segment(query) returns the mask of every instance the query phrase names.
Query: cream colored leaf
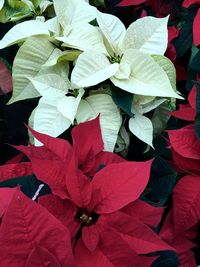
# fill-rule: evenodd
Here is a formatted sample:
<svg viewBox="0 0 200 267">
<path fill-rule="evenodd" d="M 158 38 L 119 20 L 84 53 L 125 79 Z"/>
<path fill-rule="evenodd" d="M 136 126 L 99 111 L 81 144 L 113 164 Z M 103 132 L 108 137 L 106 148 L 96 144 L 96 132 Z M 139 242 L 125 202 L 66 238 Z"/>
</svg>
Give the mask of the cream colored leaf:
<svg viewBox="0 0 200 267">
<path fill-rule="evenodd" d="M 2 9 L 5 1 L 4 0 L 0 0 L 0 11 Z"/>
<path fill-rule="evenodd" d="M 84 100 L 81 100 L 77 113 L 76 118 L 78 123 L 87 121 L 93 119 L 99 114 L 100 114 L 100 122 L 103 140 L 104 142 L 104 150 L 113 152 L 117 139 L 119 130 L 121 126 L 122 120 L 121 115 L 119 110 L 113 101 L 111 96 L 110 96 L 106 94 L 96 94 L 88 97 Z"/>
<path fill-rule="evenodd" d="M 55 106 L 50 104 L 46 99 L 42 97 L 40 100 L 38 105 L 34 111 L 33 116 L 33 129 L 39 132 L 47 134 L 51 136 L 56 137 L 58 136 L 71 126 L 71 121 L 62 115 Z M 35 146 L 36 145 L 41 145 L 41 143 L 36 139 L 34 139 Z"/>
<path fill-rule="evenodd" d="M 83 52 L 78 58 L 75 66 L 72 72 L 71 79 L 72 84 L 79 87 L 87 87 L 95 85 L 113 76 L 117 71 L 119 67 L 119 64 L 115 63 L 116 64 L 111 64 L 105 55 L 102 54 L 94 51 L 90 52 L 89 51 L 87 52 Z"/>
<path fill-rule="evenodd" d="M 130 25 L 127 30 L 125 37 L 123 41 L 123 46 L 125 50 L 128 49 L 138 49 L 143 52 L 151 55 L 152 54 L 163 55 L 165 52 L 167 47 L 168 39 L 168 33 L 167 29 L 168 17 L 162 18 L 157 18 L 149 16 L 147 16 L 137 20 Z"/>
<path fill-rule="evenodd" d="M 113 15 L 100 12 L 98 12 L 97 17 L 97 21 L 100 28 L 105 37 L 113 52 L 113 54 L 119 54 L 121 53 L 120 46 L 121 42 L 123 39 L 125 35 L 126 31 L 126 29 L 124 25 L 117 17 Z"/>
<path fill-rule="evenodd" d="M 132 133 L 142 141 L 151 146 L 152 148 L 153 146 L 152 142 L 153 140 L 153 128 L 151 120 L 146 117 L 139 114 L 137 114 L 132 118 L 130 118 L 129 123 L 129 128 Z"/>
<path fill-rule="evenodd" d="M 61 64 L 54 67 L 50 67 L 43 69 L 41 68 L 46 62 L 52 54 L 55 49 L 57 49 L 54 45 L 49 42 L 46 38 L 42 37 L 29 37 L 26 41 L 19 49 L 14 61 L 13 66 L 13 93 L 12 97 L 9 102 L 9 104 L 13 103 L 20 100 L 36 97 L 40 95 L 31 82 L 30 79 L 35 77 L 39 75 L 51 73 L 58 74 L 62 77 L 67 81 L 68 80 L 67 73 L 67 64 L 63 65 Z"/>
<path fill-rule="evenodd" d="M 37 20 L 28 20 L 30 21 L 25 21 L 18 24 L 11 28 L 6 34 L 0 41 L 0 49 L 1 49 L 19 42 L 23 41 L 28 37 L 36 35 L 49 35 L 49 33 L 48 29 L 45 24 L 45 23 L 42 22 Z"/>
<path fill-rule="evenodd" d="M 153 55 L 152 57 L 165 72 L 167 75 L 171 84 L 172 88 L 173 88 L 175 92 L 176 90 L 176 70 L 172 62 L 166 57 L 165 56 Z"/>
<path fill-rule="evenodd" d="M 96 18 L 96 8 L 88 4 L 86 1 L 82 0 L 54 0 L 54 6 L 57 17 L 60 24 L 62 25 L 63 29 L 65 29 L 66 25 L 77 24 L 88 23 Z"/>
<path fill-rule="evenodd" d="M 62 42 L 63 42 L 63 46 L 74 48 L 84 51 L 97 51 L 100 53 L 108 54 L 104 45 L 102 36 L 97 27 L 95 27 L 89 24 L 82 24 L 80 25 L 75 25 L 71 30 L 67 37 L 56 37 L 56 39 Z"/>
<path fill-rule="evenodd" d="M 79 93 L 77 97 L 69 96 L 65 97 L 58 102 L 57 108 L 62 115 L 66 118 L 70 120 L 72 124 L 73 124 L 75 116 L 76 116 L 77 110 L 82 97 L 84 95 L 84 91 L 83 89 L 79 89 Z"/>
<path fill-rule="evenodd" d="M 182 97 L 175 93 L 171 85 L 168 77 L 165 71 L 148 55 L 144 53 L 134 49 L 130 49 L 125 51 L 120 64 L 124 62 L 130 64 L 131 68 L 131 73 L 129 79 L 120 80 L 114 77 L 115 76 L 111 77 L 111 81 L 118 87 L 128 92 L 141 95 L 152 96 L 169 97 L 173 97 L 182 99 Z"/>
</svg>

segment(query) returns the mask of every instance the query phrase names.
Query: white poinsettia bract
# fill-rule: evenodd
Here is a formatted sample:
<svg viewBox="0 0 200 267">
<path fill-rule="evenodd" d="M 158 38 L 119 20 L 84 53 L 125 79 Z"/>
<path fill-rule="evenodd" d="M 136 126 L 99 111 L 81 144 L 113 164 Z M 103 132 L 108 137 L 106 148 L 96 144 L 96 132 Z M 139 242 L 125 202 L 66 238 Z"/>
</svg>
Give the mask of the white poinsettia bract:
<svg viewBox="0 0 200 267">
<path fill-rule="evenodd" d="M 97 15 L 97 21 L 104 38 L 104 42 L 107 53 L 102 53 L 98 51 L 87 51 L 82 53 L 78 58 L 72 73 L 71 80 L 74 85 L 81 87 L 86 87 L 93 86 L 109 78 L 114 84 L 116 86 L 131 93 L 148 96 L 170 97 L 181 98 L 173 89 L 168 76 L 164 69 L 159 64 L 151 55 L 158 55 L 162 57 L 167 48 L 168 36 L 167 27 L 168 17 L 160 19 L 149 16 L 140 19 L 132 23 L 126 30 L 122 22 L 115 16 L 98 12 Z"/>
</svg>

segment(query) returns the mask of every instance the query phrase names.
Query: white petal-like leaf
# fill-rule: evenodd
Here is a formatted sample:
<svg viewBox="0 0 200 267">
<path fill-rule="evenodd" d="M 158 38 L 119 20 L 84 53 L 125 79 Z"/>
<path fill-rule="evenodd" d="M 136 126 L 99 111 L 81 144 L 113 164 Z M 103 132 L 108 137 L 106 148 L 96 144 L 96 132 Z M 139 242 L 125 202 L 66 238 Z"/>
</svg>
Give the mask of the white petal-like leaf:
<svg viewBox="0 0 200 267">
<path fill-rule="evenodd" d="M 58 101 L 59 101 L 67 94 L 68 90 L 68 86 L 64 79 L 60 76 L 56 74 L 43 74 L 45 75 L 38 76 L 34 78 L 30 79 L 35 88 L 39 93 L 39 94 L 45 98 L 47 102 L 52 103 L 52 105 L 57 106 Z"/>
<path fill-rule="evenodd" d="M 125 35 L 126 31 L 124 24 L 119 20 L 116 16 L 104 13 L 98 12 L 97 16 L 97 20 L 98 24 L 108 43 L 112 50 L 115 54 L 119 54 L 120 52 L 120 45 Z"/>
<path fill-rule="evenodd" d="M 151 55 L 152 54 L 163 55 L 165 52 L 167 47 L 168 39 L 168 33 L 167 29 L 168 17 L 162 18 L 157 18 L 149 16 L 147 16 L 137 20 L 130 25 L 127 30 L 125 37 L 123 41 L 123 46 L 125 50 L 130 48 L 134 49 L 138 49 L 143 52 Z"/>
<path fill-rule="evenodd" d="M 137 114 L 132 118 L 130 118 L 129 123 L 129 127 L 130 131 L 142 141 L 151 146 L 152 148 L 153 146 L 152 142 L 153 140 L 153 128 L 151 120 L 146 117 L 139 114 Z"/>
<path fill-rule="evenodd" d="M 36 35 L 49 35 L 49 33 L 48 29 L 45 24 L 45 23 L 42 22 L 37 20 L 29 20 L 16 25 L 9 30 L 0 42 L 0 49 L 4 48 L 13 44 L 18 43 L 24 40 L 28 37 Z"/>
<path fill-rule="evenodd" d="M 91 50 L 97 51 L 101 53 L 107 54 L 107 51 L 104 45 L 102 36 L 97 27 L 95 27 L 89 24 L 80 24 L 82 25 L 77 25 L 73 26 L 71 30 L 68 35 L 69 36 L 63 37 L 57 37 L 56 39 L 64 43 L 63 45 L 67 47 L 75 48 L 84 51 L 93 51 Z"/>
<path fill-rule="evenodd" d="M 106 94 L 96 94 L 88 97 L 84 100 L 81 100 L 77 113 L 76 118 L 78 123 L 87 121 L 93 119 L 99 114 L 100 114 L 100 122 L 103 140 L 104 142 L 104 150 L 113 152 L 116 143 L 119 130 L 121 126 L 122 121 L 119 109 L 116 106 L 112 99 L 112 97 Z"/>
<path fill-rule="evenodd" d="M 63 29 L 65 29 L 66 25 L 75 24 L 89 23 L 91 21 L 95 19 L 96 15 L 96 8 L 88 4 L 86 1 L 82 0 L 75 0 L 77 1 L 71 0 L 54 0 L 54 6 L 57 17 L 60 24 L 62 25 Z"/>
<path fill-rule="evenodd" d="M 126 63 L 130 64 L 131 68 L 131 73 L 129 79 L 120 80 L 114 77 L 111 77 L 111 81 L 118 87 L 122 89 L 131 93 L 142 95 L 150 96 L 171 97 L 178 98 L 182 99 L 182 97 L 175 93 L 170 83 L 168 76 L 164 70 L 152 59 L 152 57 L 144 53 L 134 49 L 126 50 L 122 58 L 121 63 Z"/>
<path fill-rule="evenodd" d="M 47 134 L 51 136 L 56 137 L 58 136 L 71 126 L 71 121 L 62 115 L 54 105 L 48 104 L 50 103 L 46 101 L 46 99 L 42 97 L 40 100 L 38 105 L 34 111 L 32 121 L 33 119 L 33 129 L 39 132 Z M 36 145 L 41 145 L 41 143 L 36 139 L 34 139 L 35 146 Z"/>
<path fill-rule="evenodd" d="M 173 64 L 167 57 L 158 55 L 156 55 L 152 56 L 152 57 L 166 73 L 168 77 L 172 87 L 174 90 L 175 92 L 176 90 L 176 70 Z"/>
<path fill-rule="evenodd" d="M 9 102 L 9 104 L 20 100 L 37 97 L 41 94 L 37 91 L 34 87 L 30 80 L 30 79 L 43 74 L 54 73 L 54 74 L 58 73 L 61 76 L 67 81 L 68 77 L 67 76 L 67 68 L 66 64 L 64 65 L 57 65 L 54 67 L 49 67 L 42 70 L 42 67 L 47 61 L 52 54 L 55 49 L 57 49 L 54 45 L 49 42 L 46 38 L 42 37 L 29 37 L 26 41 L 19 49 L 14 61 L 13 66 L 13 93 L 12 97 Z"/>
<path fill-rule="evenodd" d="M 77 110 L 82 97 L 84 95 L 84 91 L 83 89 L 79 89 L 79 93 L 77 97 L 69 96 L 65 97 L 58 102 L 57 108 L 59 111 L 63 116 L 71 121 L 71 124 L 73 124 L 75 116 L 76 116 Z"/>
<path fill-rule="evenodd" d="M 3 6 L 5 1 L 4 0 L 0 0 L 0 10 L 1 10 Z"/>
<path fill-rule="evenodd" d="M 115 63 L 116 64 L 111 64 L 105 55 L 94 51 L 90 52 L 89 51 L 87 52 L 83 52 L 78 58 L 75 66 L 72 72 L 71 79 L 72 84 L 79 87 L 87 87 L 95 85 L 113 76 L 117 71 L 119 67 L 119 64 Z"/>
</svg>

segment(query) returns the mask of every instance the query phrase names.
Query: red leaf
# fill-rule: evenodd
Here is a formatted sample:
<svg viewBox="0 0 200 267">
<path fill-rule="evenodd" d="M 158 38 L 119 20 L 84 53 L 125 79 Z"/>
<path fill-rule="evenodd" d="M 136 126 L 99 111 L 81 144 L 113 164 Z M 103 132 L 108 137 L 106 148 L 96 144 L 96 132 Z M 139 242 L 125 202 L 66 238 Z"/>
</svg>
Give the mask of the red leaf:
<svg viewBox="0 0 200 267">
<path fill-rule="evenodd" d="M 168 27 L 168 42 L 170 42 L 176 38 L 177 37 L 178 37 L 180 30 L 174 26 L 170 26 L 172 27 Z"/>
<path fill-rule="evenodd" d="M 200 30 L 199 26 L 200 22 L 200 9 L 198 9 L 198 11 L 194 19 L 193 26 L 193 44 L 196 46 L 200 45 Z M 200 5 L 200 0 L 199 3 Z"/>
<path fill-rule="evenodd" d="M 7 161 L 6 160 L 6 164 L 14 164 L 12 163 L 16 164 L 14 163 L 20 163 L 22 160 L 24 156 L 22 153 L 19 153 L 18 155 L 12 158 Z"/>
<path fill-rule="evenodd" d="M 196 112 L 195 109 L 191 108 L 191 106 L 186 104 L 182 105 L 180 103 L 179 108 L 179 110 L 172 112 L 170 112 L 170 115 L 175 116 L 177 118 L 189 121 L 194 121 L 195 119 Z"/>
<path fill-rule="evenodd" d="M 0 166 L 0 182 L 8 179 L 17 177 L 22 176 L 27 176 L 32 174 L 33 173 L 32 164 L 29 162 L 23 162 L 21 163 L 11 164 L 7 164 Z"/>
<path fill-rule="evenodd" d="M 15 188 L 0 188 L 0 218 L 1 218 L 9 205 L 17 189 Z"/>
<path fill-rule="evenodd" d="M 74 148 L 76 152 L 78 159 L 80 168 L 82 164 L 85 164 L 85 161 L 89 160 L 95 156 L 100 152 L 103 150 L 104 146 L 100 127 L 99 116 L 95 119 L 84 123 L 81 123 L 77 126 L 72 129 L 73 145 Z"/>
<path fill-rule="evenodd" d="M 198 4 L 196 5 L 200 5 L 200 0 L 184 0 L 183 5 L 182 3 L 183 7 L 187 8 L 191 5 Z"/>
<path fill-rule="evenodd" d="M 194 125 L 189 125 L 187 126 L 177 130 L 172 130 L 168 131 L 169 139 L 170 139 L 170 143 L 173 149 L 182 156 L 185 157 L 195 159 L 200 159 L 200 141 L 197 139 L 194 128 Z"/>
<path fill-rule="evenodd" d="M 70 144 L 65 140 L 59 138 L 55 138 L 38 132 L 28 127 L 29 130 L 33 135 L 36 138 L 42 143 L 44 144 L 44 146 L 55 154 L 60 158 L 64 160 L 64 159 L 68 158 L 71 152 L 72 148 Z"/>
<path fill-rule="evenodd" d="M 31 160 L 34 174 L 38 177 L 37 178 L 46 183 L 49 185 L 53 193 L 64 199 L 65 198 L 69 198 L 69 196 L 66 187 L 65 179 L 66 172 L 65 168 L 67 163 L 59 159 L 58 156 L 43 146 L 44 147 L 36 147 L 31 145 L 29 146 L 16 146 L 17 149 L 21 151 Z"/>
<path fill-rule="evenodd" d="M 146 254 L 158 251 L 171 250 L 175 250 L 159 238 L 160 237 L 156 234 L 148 227 L 142 222 L 135 218 L 135 217 L 127 215 L 121 212 L 115 212 L 111 214 L 106 214 L 101 216 L 100 223 L 111 227 L 117 231 L 120 236 L 130 247 L 135 253 L 140 254 Z"/>
<path fill-rule="evenodd" d="M 196 108 L 196 98 L 197 90 L 195 85 L 194 85 L 191 90 L 188 96 L 188 100 L 191 107 L 195 110 Z"/>
<path fill-rule="evenodd" d="M 80 227 L 80 223 L 79 223 L 75 221 L 75 217 L 77 212 L 77 208 L 70 200 L 66 199 L 64 200 L 52 194 L 48 195 L 47 195 L 40 197 L 39 196 L 38 203 L 47 209 L 54 216 L 61 222 L 62 222 L 64 226 L 68 228 L 70 232 L 70 236 L 73 238 L 77 233 Z"/>
<path fill-rule="evenodd" d="M 200 219 L 200 207 L 199 203 L 200 193 L 200 177 L 198 176 L 193 176 L 189 175 L 184 177 L 183 177 L 174 188 L 173 197 L 173 214 L 175 231 L 178 233 L 183 232 L 190 228 L 197 223 Z"/>
<path fill-rule="evenodd" d="M 5 94 L 6 94 L 12 91 L 12 77 L 10 73 L 5 64 L 1 61 L 0 62 L 0 85 L 1 91 Z"/>
<path fill-rule="evenodd" d="M 54 217 L 42 207 L 22 194 L 19 189 L 17 189 L 2 219 L 2 223 L 0 229 L 0 245 L 1 265 L 4 266 L 14 267 L 19 266 L 24 266 L 30 253 L 34 248 L 36 244 L 46 249 L 56 257 L 61 266 L 73 266 L 73 258 L 71 245 L 69 231 Z"/>
<path fill-rule="evenodd" d="M 100 224 L 99 227 L 100 236 L 99 247 L 102 252 L 108 259 L 113 265 L 115 267 L 123 267 L 121 266 L 131 267 L 135 266 L 142 267 L 149 267 L 154 260 L 156 258 L 148 257 L 138 256 L 131 247 L 129 243 L 125 241 L 117 231 L 113 228 L 104 224 Z M 123 226 L 126 227 L 126 224 Z"/>
<path fill-rule="evenodd" d="M 149 179 L 150 171 L 152 160 L 144 162 L 127 162 L 117 163 L 111 164 L 104 168 L 95 175 L 92 181 L 93 191 L 93 196 L 92 205 L 96 213 L 109 213 L 117 210 L 122 208 L 128 204 L 134 201 L 138 198 L 145 188 L 147 184 Z"/>
<path fill-rule="evenodd" d="M 179 261 L 180 265 L 178 266 L 183 267 L 196 267 L 197 265 L 194 255 L 195 254 L 191 251 L 186 251 L 188 252 L 181 254 L 183 255 L 179 255 Z"/>
<path fill-rule="evenodd" d="M 95 226 L 97 225 L 93 225 L 89 226 L 86 226 L 82 228 L 82 239 L 86 247 L 92 252 L 96 249 L 99 241 L 99 232 L 97 227 Z"/>
<path fill-rule="evenodd" d="M 123 0 L 118 4 L 116 5 L 120 7 L 127 6 L 132 6 L 141 4 L 146 2 L 146 0 Z"/>
<path fill-rule="evenodd" d="M 70 162 L 67 163 L 66 170 L 66 186 L 68 193 L 69 191 L 70 198 L 77 206 L 82 208 L 87 207 L 90 201 L 91 201 L 92 193 L 92 186 L 90 180 L 83 172 L 79 170 L 75 164 L 74 156 L 72 154 Z"/>
<path fill-rule="evenodd" d="M 164 208 L 159 207 L 155 207 L 145 202 L 138 199 L 132 203 L 131 203 L 123 208 L 121 211 L 126 213 L 127 215 L 132 216 L 140 220 L 144 223 L 151 227 L 155 227 L 160 223 L 162 215 L 164 211 Z"/>
<path fill-rule="evenodd" d="M 25 267 L 61 267 L 60 263 L 57 260 L 55 256 L 46 249 L 36 245 L 35 246 L 30 253 L 26 262 Z"/>
<path fill-rule="evenodd" d="M 90 177 L 93 178 L 94 175 L 102 168 L 110 164 L 115 163 L 125 162 L 126 160 L 123 158 L 111 152 L 106 151 L 102 151 L 104 152 L 101 152 L 92 159 L 88 160 L 86 160 L 85 164 L 81 167 L 82 171 Z"/>
<path fill-rule="evenodd" d="M 75 247 L 75 266 L 78 267 L 86 267 L 90 266 L 101 267 L 114 267 L 104 254 L 101 251 L 97 246 L 96 250 L 94 252 L 90 252 L 85 246 L 82 240 L 82 238 L 80 238 L 77 242 L 76 246 Z"/>
<path fill-rule="evenodd" d="M 171 149 L 174 162 L 178 170 L 178 171 L 182 171 L 188 173 L 196 175 L 200 175 L 200 160 L 183 157 L 178 153 L 172 149 Z"/>
</svg>

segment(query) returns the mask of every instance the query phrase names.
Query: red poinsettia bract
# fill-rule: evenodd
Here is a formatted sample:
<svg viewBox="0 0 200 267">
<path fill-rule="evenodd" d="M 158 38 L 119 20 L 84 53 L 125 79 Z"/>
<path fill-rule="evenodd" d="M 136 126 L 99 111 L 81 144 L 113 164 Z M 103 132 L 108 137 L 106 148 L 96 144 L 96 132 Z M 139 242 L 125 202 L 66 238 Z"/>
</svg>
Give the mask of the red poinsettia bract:
<svg viewBox="0 0 200 267">
<path fill-rule="evenodd" d="M 31 130 L 33 134 L 44 146 L 40 147 L 30 146 L 26 147 L 22 146 L 17 147 L 28 156 L 32 163 L 34 172 L 39 179 L 47 183 L 52 190 L 53 194 L 39 198 L 39 203 L 45 207 L 70 230 L 75 257 L 76 266 L 93 266 L 120 267 L 145 266 L 149 267 L 155 257 L 138 256 L 158 251 L 165 250 L 171 250 L 172 248 L 162 241 L 151 229 L 148 225 L 151 225 L 156 221 L 151 219 L 144 212 L 140 215 L 138 209 L 144 208 L 149 214 L 157 209 L 147 204 L 141 204 L 138 198 L 145 188 L 149 179 L 152 160 L 144 162 L 129 162 L 112 153 L 102 151 L 103 147 L 99 122 L 99 118 L 80 125 L 72 129 L 73 147 L 67 141 L 41 134 Z M 155 217 L 160 218 L 163 210 L 158 208 L 159 212 L 155 211 Z"/>
<path fill-rule="evenodd" d="M 197 245 L 191 241 L 197 237 L 198 233 L 198 225 L 200 218 L 200 207 L 199 203 L 200 193 L 200 176 L 187 175 L 180 179 L 180 180 L 175 187 L 173 193 L 173 208 L 169 213 L 167 217 L 161 230 L 160 235 L 168 244 L 175 248 L 178 255 L 181 267 L 196 267 L 196 262 L 194 257 L 194 253 L 190 250 Z"/>
<path fill-rule="evenodd" d="M 72 252 L 69 230 L 65 227 L 53 216 L 45 209 L 24 195 L 19 188 L 0 188 L 0 198 L 1 202 L 0 207 L 0 219 L 2 216 L 0 228 L 0 252 L 1 266 L 18 267 L 18 266 L 35 267 L 47 266 L 50 267 L 74 267 L 74 258 Z"/>
</svg>

